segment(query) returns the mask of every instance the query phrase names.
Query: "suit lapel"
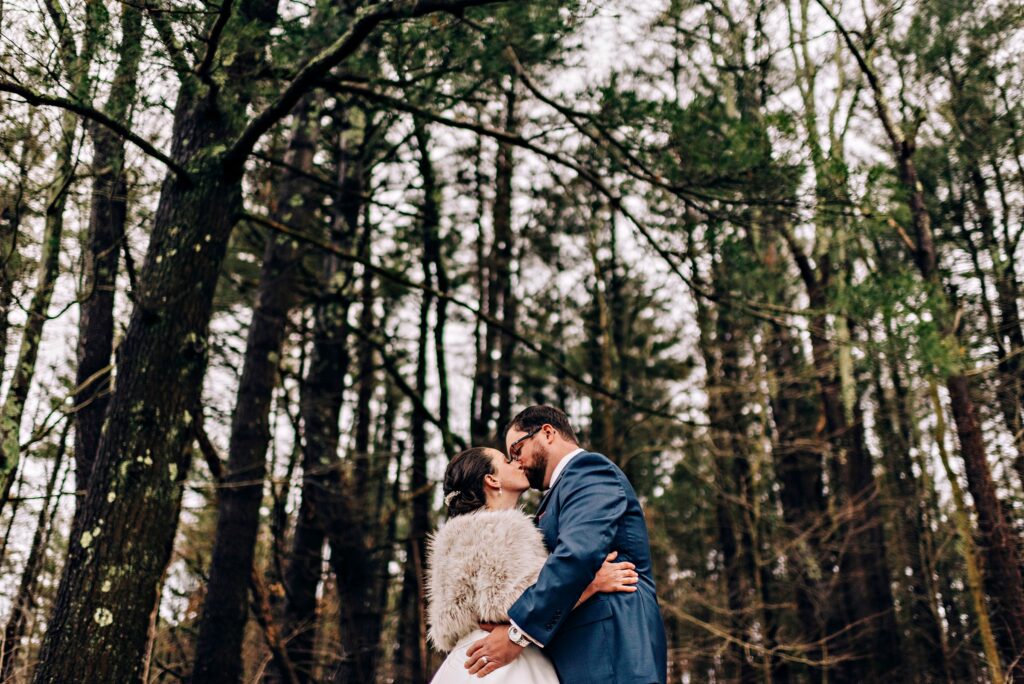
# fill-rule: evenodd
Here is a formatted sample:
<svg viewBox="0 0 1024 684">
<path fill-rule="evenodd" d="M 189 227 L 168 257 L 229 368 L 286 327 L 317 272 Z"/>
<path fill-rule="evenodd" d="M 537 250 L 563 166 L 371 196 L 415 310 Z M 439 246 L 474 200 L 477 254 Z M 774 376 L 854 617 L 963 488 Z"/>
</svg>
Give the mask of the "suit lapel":
<svg viewBox="0 0 1024 684">
<path fill-rule="evenodd" d="M 540 525 L 540 522 L 550 501 L 555 488 L 564 480 L 564 474 L 563 472 L 553 486 L 552 486 L 545 492 L 539 505 L 535 517 L 536 524 Z M 588 453 L 584 450 L 582 453 Z"/>
<path fill-rule="evenodd" d="M 547 490 L 544 495 L 538 507 L 535 518 L 538 524 L 542 515 L 543 515 L 550 500 L 551 494 L 554 488 L 552 487 Z"/>
</svg>

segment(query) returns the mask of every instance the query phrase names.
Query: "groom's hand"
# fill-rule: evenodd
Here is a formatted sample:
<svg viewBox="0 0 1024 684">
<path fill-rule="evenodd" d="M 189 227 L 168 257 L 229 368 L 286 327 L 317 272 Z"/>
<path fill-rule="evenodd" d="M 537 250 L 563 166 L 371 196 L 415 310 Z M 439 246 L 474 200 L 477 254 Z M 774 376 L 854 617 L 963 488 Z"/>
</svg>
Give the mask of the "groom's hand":
<svg viewBox="0 0 1024 684">
<path fill-rule="evenodd" d="M 524 649 L 508 639 L 508 625 L 500 625 L 493 628 L 488 636 L 475 642 L 467 651 L 467 659 L 465 666 L 469 673 L 479 677 L 483 677 L 508 664 L 517 658 Z"/>
</svg>

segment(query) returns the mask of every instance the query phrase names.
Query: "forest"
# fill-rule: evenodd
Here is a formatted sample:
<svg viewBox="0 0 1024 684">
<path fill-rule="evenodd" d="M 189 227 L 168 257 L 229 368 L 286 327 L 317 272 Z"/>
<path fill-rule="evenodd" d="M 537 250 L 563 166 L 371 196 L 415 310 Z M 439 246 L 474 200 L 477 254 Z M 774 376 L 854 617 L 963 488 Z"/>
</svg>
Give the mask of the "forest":
<svg viewBox="0 0 1024 684">
<path fill-rule="evenodd" d="M 467 446 L 504 446 L 503 427 L 520 408 L 537 403 L 563 407 L 587 448 L 607 455 L 627 474 L 645 506 L 673 683 L 1024 682 L 1024 297 L 1024 4 L 978 0 L 2 0 L 0 25 L 0 682 L 427 683 L 443 658 L 426 641 L 424 573 L 427 538 L 445 520 L 440 481 L 449 459 Z"/>
</svg>

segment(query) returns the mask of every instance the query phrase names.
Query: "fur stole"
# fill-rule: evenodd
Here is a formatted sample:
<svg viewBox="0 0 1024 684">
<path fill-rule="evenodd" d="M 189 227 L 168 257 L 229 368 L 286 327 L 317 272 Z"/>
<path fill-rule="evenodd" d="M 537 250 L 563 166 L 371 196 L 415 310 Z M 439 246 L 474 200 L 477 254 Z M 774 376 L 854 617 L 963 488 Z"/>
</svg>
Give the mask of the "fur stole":
<svg viewBox="0 0 1024 684">
<path fill-rule="evenodd" d="M 507 611 L 527 587 L 535 582 L 548 556 L 541 534 L 529 516 L 519 509 L 496 511 L 482 509 L 449 519 L 429 540 L 427 556 L 427 587 L 429 638 L 436 648 L 445 652 L 451 651 L 460 639 L 478 627 L 478 622 L 507 622 Z"/>
</svg>

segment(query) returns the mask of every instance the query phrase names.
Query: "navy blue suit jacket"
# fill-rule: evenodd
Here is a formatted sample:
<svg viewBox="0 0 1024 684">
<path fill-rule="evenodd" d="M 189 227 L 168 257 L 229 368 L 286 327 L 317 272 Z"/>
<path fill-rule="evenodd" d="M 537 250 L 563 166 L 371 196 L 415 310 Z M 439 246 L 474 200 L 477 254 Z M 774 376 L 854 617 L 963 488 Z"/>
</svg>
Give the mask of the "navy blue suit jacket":
<svg viewBox="0 0 1024 684">
<path fill-rule="evenodd" d="M 665 684 L 667 649 L 663 623 L 657 603 L 646 523 L 638 498 L 624 473 L 605 456 L 585 451 L 576 455 L 565 467 L 538 507 L 537 522 L 550 553 L 536 583 L 527 589 L 509 610 L 509 616 L 523 631 L 540 644 L 551 659 L 563 684 Z M 638 592 L 597 594 L 574 611 L 573 607 L 602 564 L 608 552 L 619 551 L 618 561 L 633 561 L 639 576 Z"/>
</svg>

